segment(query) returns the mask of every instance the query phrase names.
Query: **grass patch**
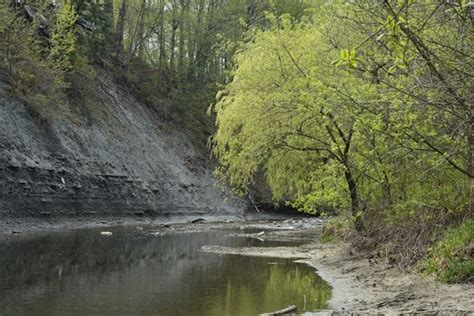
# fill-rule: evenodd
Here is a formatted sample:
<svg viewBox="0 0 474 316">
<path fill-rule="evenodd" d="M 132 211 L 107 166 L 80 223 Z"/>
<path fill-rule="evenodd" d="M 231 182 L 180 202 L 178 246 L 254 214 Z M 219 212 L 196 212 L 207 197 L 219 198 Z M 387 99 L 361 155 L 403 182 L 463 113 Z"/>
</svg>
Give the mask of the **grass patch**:
<svg viewBox="0 0 474 316">
<path fill-rule="evenodd" d="M 467 220 L 460 225 L 447 231 L 444 237 L 434 247 L 430 248 L 428 257 L 420 262 L 420 266 L 422 271 L 427 274 L 433 275 L 440 281 L 449 283 L 460 282 L 470 282 L 474 281 L 474 220 Z"/>
<path fill-rule="evenodd" d="M 346 217 L 339 216 L 331 219 L 325 224 L 323 228 L 323 232 L 320 241 L 322 243 L 328 243 L 343 239 L 347 237 L 353 229 L 354 224 L 352 220 Z"/>
</svg>

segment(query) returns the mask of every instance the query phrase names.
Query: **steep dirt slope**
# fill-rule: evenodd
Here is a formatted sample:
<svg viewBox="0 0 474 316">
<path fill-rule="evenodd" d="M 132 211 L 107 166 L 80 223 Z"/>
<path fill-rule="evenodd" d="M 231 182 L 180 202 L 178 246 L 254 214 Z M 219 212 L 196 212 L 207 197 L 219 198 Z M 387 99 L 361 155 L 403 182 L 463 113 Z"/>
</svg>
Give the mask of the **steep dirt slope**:
<svg viewBox="0 0 474 316">
<path fill-rule="evenodd" d="M 42 217 L 100 215 L 128 215 L 139 216 L 150 215 L 217 214 L 236 213 L 242 208 L 242 204 L 227 199 L 224 191 L 216 187 L 205 161 L 197 152 L 187 136 L 171 123 L 164 123 L 159 114 L 141 104 L 124 88 L 112 83 L 108 78 L 97 78 L 94 100 L 88 100 L 88 106 L 79 104 L 76 113 L 57 116 L 48 123 L 39 118 L 34 106 L 26 105 L 15 98 L 7 96 L 5 84 L 0 84 L 0 220 L 18 217 L 38 216 Z"/>
</svg>

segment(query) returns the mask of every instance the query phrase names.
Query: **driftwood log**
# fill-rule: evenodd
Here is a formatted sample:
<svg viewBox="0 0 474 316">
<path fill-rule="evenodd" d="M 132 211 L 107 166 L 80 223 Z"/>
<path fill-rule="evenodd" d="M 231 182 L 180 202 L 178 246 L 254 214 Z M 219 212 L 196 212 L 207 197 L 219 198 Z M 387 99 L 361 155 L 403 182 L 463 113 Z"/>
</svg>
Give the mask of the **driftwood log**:
<svg viewBox="0 0 474 316">
<path fill-rule="evenodd" d="M 258 316 L 266 316 L 283 315 L 291 312 L 295 312 L 297 308 L 296 305 L 291 305 L 287 307 L 277 311 L 268 313 L 261 314 Z"/>
</svg>

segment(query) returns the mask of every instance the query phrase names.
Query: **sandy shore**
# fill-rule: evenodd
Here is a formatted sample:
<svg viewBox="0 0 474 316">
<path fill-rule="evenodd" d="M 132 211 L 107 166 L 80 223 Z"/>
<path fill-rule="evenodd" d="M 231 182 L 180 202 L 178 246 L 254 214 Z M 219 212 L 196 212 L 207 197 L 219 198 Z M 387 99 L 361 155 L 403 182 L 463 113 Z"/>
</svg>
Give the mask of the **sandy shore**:
<svg viewBox="0 0 474 316">
<path fill-rule="evenodd" d="M 209 245 L 202 249 L 207 252 L 228 253 L 239 255 L 293 258 L 304 262 L 316 268 L 319 275 L 333 287 L 333 295 L 330 304 L 332 310 L 314 315 L 365 315 L 370 314 L 401 315 L 423 314 L 434 315 L 474 315 L 474 284 L 461 284 L 449 285 L 440 283 L 414 272 L 402 271 L 395 266 L 389 264 L 382 259 L 368 259 L 361 255 L 354 254 L 347 243 L 339 243 L 323 244 L 318 241 L 323 225 L 316 225 L 306 228 L 298 221 L 291 221 L 286 224 L 289 230 L 283 230 L 285 225 L 279 225 L 277 232 L 254 234 L 253 237 L 271 240 L 295 240 L 302 238 L 312 241 L 301 246 L 293 247 L 229 248 Z M 245 227 L 262 228 L 271 228 L 271 225 L 249 225 Z"/>
</svg>

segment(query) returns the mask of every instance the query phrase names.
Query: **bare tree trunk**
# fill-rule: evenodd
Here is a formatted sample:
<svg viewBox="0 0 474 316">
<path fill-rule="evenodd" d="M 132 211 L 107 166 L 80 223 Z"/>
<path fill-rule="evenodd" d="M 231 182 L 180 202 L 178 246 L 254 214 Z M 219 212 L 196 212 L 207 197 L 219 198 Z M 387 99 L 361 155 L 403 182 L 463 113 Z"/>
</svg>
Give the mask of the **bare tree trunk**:
<svg viewBox="0 0 474 316">
<path fill-rule="evenodd" d="M 106 15 L 108 27 L 110 32 L 113 30 L 114 23 L 113 14 L 113 0 L 106 0 L 104 1 L 103 10 L 105 17 Z"/>
<path fill-rule="evenodd" d="M 202 51 L 204 44 L 204 40 L 203 39 L 205 31 L 203 18 L 205 5 L 203 0 L 198 3 L 196 29 L 198 30 L 195 41 L 194 50 L 193 62 L 192 69 L 192 74 L 194 79 L 203 77 L 201 76 L 203 66 L 201 60 L 202 62 Z"/>
<path fill-rule="evenodd" d="M 127 0 L 122 0 L 121 8 L 120 8 L 115 35 L 115 54 L 117 59 L 121 60 L 123 56 L 123 54 L 124 48 L 123 43 L 125 24 L 125 19 L 127 11 Z"/>
<path fill-rule="evenodd" d="M 106 26 L 107 24 L 106 30 L 108 39 L 110 39 L 114 33 L 114 26 L 113 5 L 113 0 L 105 0 L 104 3 L 103 8 L 103 12 L 106 18 Z M 108 40 L 106 45 L 106 49 L 109 54 L 112 54 L 115 48 L 113 44 L 112 45 L 112 41 Z"/>
<path fill-rule="evenodd" d="M 164 0 L 160 0 L 160 11 L 161 17 L 159 27 L 159 35 L 158 33 L 159 39 L 159 65 L 162 70 L 165 66 L 166 62 L 166 49 L 165 40 L 166 36 L 164 24 L 165 20 L 165 16 L 164 12 L 165 8 Z"/>
<path fill-rule="evenodd" d="M 194 34 L 194 37 L 192 37 L 188 38 L 188 46 L 187 50 L 188 60 L 188 66 L 187 75 L 189 80 L 193 80 L 194 76 L 195 62 L 195 53 L 196 39 Z"/>
<path fill-rule="evenodd" d="M 147 9 L 147 0 L 142 0 L 141 4 L 139 20 L 138 25 L 137 37 L 137 41 L 139 41 L 138 46 L 138 56 L 140 60 L 144 60 L 144 56 L 145 46 L 146 42 L 143 37 L 144 37 L 145 21 Z"/>
<path fill-rule="evenodd" d="M 184 23 L 181 23 L 180 29 L 179 32 L 179 36 L 178 55 L 178 76 L 180 80 L 183 76 L 184 72 L 184 52 L 185 54 L 184 44 L 185 36 Z"/>
<path fill-rule="evenodd" d="M 172 28 L 171 32 L 170 52 L 170 64 L 169 66 L 171 75 L 174 76 L 175 74 L 175 57 L 176 37 L 176 32 L 179 25 L 179 21 L 174 16 L 171 24 Z"/>
<path fill-rule="evenodd" d="M 467 135 L 467 170 L 468 174 L 473 175 L 474 173 L 474 161 L 472 149 L 474 140 L 474 126 L 473 107 L 472 102 L 469 106 L 468 120 Z M 469 211 L 472 212 L 473 210 L 473 187 L 474 181 L 472 177 L 468 177 L 470 194 L 470 200 Z"/>
<path fill-rule="evenodd" d="M 180 0 L 181 9 L 180 18 L 179 32 L 178 57 L 178 76 L 179 80 L 183 79 L 185 71 L 184 70 L 184 63 L 185 45 L 186 29 L 185 18 L 186 12 L 188 9 L 189 4 L 189 0 Z"/>
<path fill-rule="evenodd" d="M 471 117 L 469 121 L 469 126 L 467 129 L 467 170 L 469 174 L 473 175 L 474 173 L 474 168 L 473 163 L 474 165 L 473 151 L 472 153 L 473 147 L 474 138 L 473 131 L 474 133 L 473 128 L 474 121 L 472 117 Z"/>
<path fill-rule="evenodd" d="M 466 164 L 467 164 L 466 168 L 469 175 L 471 175 L 470 179 L 472 180 L 472 175 L 474 175 L 474 159 L 472 149 L 473 151 L 474 135 L 474 105 L 471 99 L 466 106 L 467 107 L 466 112 L 466 120 L 468 125 L 466 129 L 467 147 L 467 155 L 466 160 L 467 158 Z"/>
</svg>

